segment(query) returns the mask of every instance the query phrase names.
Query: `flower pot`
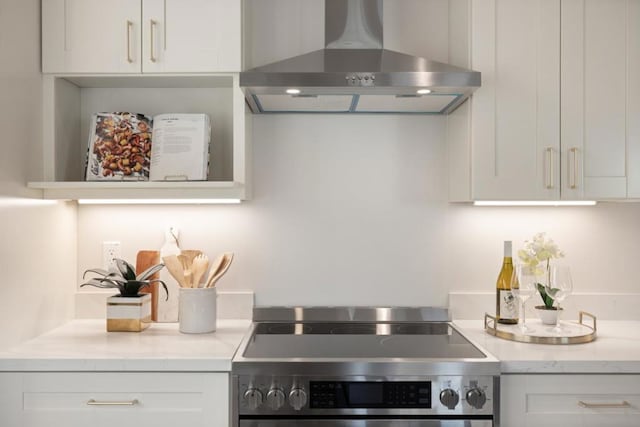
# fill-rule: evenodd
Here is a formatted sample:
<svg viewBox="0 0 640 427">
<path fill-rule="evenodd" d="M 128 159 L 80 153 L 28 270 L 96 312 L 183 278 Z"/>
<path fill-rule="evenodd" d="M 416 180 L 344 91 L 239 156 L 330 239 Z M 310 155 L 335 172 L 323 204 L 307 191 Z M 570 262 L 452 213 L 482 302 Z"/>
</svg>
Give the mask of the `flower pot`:
<svg viewBox="0 0 640 427">
<path fill-rule="evenodd" d="M 558 309 L 557 307 L 547 308 L 543 305 L 535 307 L 537 313 L 543 324 L 550 325 L 556 325 L 558 320 L 558 316 L 562 308 Z"/>
<path fill-rule="evenodd" d="M 107 331 L 110 332 L 122 331 L 127 332 L 139 332 L 149 327 L 151 320 L 151 294 L 140 294 L 135 296 L 124 296 L 118 295 L 112 296 L 107 299 Z"/>
</svg>

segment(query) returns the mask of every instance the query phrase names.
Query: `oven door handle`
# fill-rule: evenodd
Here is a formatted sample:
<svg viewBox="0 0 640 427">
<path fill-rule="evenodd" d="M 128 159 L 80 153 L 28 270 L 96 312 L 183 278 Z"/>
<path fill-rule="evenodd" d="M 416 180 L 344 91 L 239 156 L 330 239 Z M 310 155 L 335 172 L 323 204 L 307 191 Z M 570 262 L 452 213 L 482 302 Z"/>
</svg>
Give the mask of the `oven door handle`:
<svg viewBox="0 0 640 427">
<path fill-rule="evenodd" d="M 337 419 L 272 419 L 265 420 L 255 419 L 247 420 L 241 419 L 238 427 L 293 427 L 297 426 L 306 427 L 493 427 L 493 421 L 489 419 L 466 419 L 462 420 L 448 419 L 444 420 L 432 419 Z"/>
</svg>

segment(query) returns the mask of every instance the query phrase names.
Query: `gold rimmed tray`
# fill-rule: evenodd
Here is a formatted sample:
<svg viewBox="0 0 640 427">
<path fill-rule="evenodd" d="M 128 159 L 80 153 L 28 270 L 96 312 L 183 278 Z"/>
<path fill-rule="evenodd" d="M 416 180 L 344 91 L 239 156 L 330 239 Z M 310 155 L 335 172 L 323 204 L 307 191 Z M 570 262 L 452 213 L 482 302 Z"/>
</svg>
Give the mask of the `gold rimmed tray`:
<svg viewBox="0 0 640 427">
<path fill-rule="evenodd" d="M 562 332 L 558 334 L 549 331 L 550 325 L 544 325 L 539 321 L 532 320 L 527 322 L 527 326 L 531 328 L 531 332 L 523 333 L 519 330 L 518 325 L 506 325 L 500 324 L 496 321 L 496 317 L 486 313 L 484 320 L 484 329 L 489 334 L 504 339 L 520 342 L 542 344 L 578 344 L 591 342 L 596 339 L 596 317 L 588 312 L 580 311 L 578 322 L 561 322 Z M 592 325 L 588 325 L 583 322 L 585 317 L 589 317 L 592 321 Z"/>
</svg>

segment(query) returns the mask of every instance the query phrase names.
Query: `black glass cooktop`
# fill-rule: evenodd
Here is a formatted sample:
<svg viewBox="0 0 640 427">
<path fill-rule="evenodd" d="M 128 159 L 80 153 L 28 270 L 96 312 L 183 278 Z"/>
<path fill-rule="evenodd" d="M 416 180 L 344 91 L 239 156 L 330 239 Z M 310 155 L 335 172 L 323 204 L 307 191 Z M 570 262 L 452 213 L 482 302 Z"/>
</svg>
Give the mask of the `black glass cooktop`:
<svg viewBox="0 0 640 427">
<path fill-rule="evenodd" d="M 451 359 L 470 358 L 477 359 L 487 357 L 447 323 L 290 323 L 258 323 L 244 354 L 244 358 L 354 358 L 424 358 Z"/>
</svg>

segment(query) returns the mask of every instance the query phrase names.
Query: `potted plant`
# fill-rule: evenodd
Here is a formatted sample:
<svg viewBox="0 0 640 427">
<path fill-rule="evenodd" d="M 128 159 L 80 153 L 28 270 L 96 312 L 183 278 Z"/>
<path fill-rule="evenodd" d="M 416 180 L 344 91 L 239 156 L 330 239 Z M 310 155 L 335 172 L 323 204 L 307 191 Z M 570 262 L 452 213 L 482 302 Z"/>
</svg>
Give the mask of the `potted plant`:
<svg viewBox="0 0 640 427">
<path fill-rule="evenodd" d="M 112 296 L 107 299 L 107 331 L 133 331 L 138 332 L 147 328 L 151 322 L 151 294 L 140 294 L 140 290 L 145 288 L 155 283 L 159 283 L 163 286 L 168 300 L 168 289 L 165 283 L 159 279 L 149 279 L 164 267 L 162 263 L 154 265 L 136 276 L 134 266 L 121 259 L 114 259 L 116 268 L 112 270 L 94 269 L 89 269 L 84 272 L 83 280 L 89 272 L 97 275 L 81 285 L 81 287 L 90 286 L 101 288 L 115 288 L 119 289 L 119 295 Z"/>
<path fill-rule="evenodd" d="M 560 251 L 558 247 L 552 239 L 546 237 L 545 233 L 537 233 L 531 241 L 525 241 L 525 245 L 523 249 L 518 252 L 518 257 L 525 267 L 534 275 L 539 278 L 535 285 L 544 305 L 535 306 L 536 311 L 544 324 L 557 324 L 558 313 L 561 309 L 554 305 L 555 301 L 553 296 L 559 291 L 551 286 L 551 260 L 564 257 L 564 253 Z"/>
</svg>

